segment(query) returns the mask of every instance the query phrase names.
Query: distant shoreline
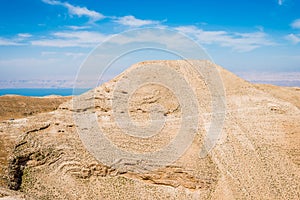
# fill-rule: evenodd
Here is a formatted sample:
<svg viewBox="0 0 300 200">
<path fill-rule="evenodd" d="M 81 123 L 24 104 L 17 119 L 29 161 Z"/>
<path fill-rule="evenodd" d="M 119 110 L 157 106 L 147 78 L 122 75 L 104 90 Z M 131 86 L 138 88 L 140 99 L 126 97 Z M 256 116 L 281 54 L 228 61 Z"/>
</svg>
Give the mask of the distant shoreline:
<svg viewBox="0 0 300 200">
<path fill-rule="evenodd" d="M 61 96 L 68 96 L 79 95 L 91 89 L 89 88 L 78 88 L 75 90 L 72 88 L 1 88 L 0 91 L 0 96 L 8 96 L 6 95 L 13 96 L 18 96 L 37 97 L 42 97 Z"/>
</svg>

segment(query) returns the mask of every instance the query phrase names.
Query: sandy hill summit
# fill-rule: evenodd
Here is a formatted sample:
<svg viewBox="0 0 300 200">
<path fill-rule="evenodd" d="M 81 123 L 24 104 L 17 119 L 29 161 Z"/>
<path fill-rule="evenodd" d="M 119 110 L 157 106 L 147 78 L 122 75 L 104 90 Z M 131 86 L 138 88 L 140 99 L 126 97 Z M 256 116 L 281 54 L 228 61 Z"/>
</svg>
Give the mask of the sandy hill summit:
<svg viewBox="0 0 300 200">
<path fill-rule="evenodd" d="M 28 117 L 12 120 L 3 120 L 0 124 L 0 170 L 0 199 L 151 199 L 300 199 L 300 88 L 291 88 L 249 83 L 220 67 L 208 61 L 198 61 L 171 60 L 169 61 L 147 61 L 136 64 L 112 80 L 94 89 L 72 99 L 66 99 L 55 111 L 38 113 Z M 108 164 L 115 151 L 101 162 L 94 154 L 108 151 L 99 144 L 91 154 L 84 141 L 92 138 L 82 138 L 82 134 L 91 135 L 95 132 L 88 122 L 97 122 L 97 126 L 116 149 L 140 155 L 162 149 L 177 138 L 177 133 L 183 130 L 185 135 L 181 140 L 192 137 L 190 144 L 175 161 L 167 164 L 162 162 L 170 157 L 161 157 L 162 165 L 142 171 L 140 163 L 121 160 Z M 213 119 L 215 96 L 221 99 L 224 105 L 215 105 L 225 108 L 220 135 L 216 143 L 207 156 L 200 157 L 199 153 L 205 143 L 209 127 Z M 160 70 L 153 70 L 142 66 L 158 65 L 165 66 Z M 151 133 L 152 129 L 157 132 L 141 137 L 135 137 L 133 133 Z M 200 75 L 195 66 L 206 69 Z M 216 75 L 222 80 L 214 86 Z M 171 151 L 160 155 L 169 156 Z M 151 118 L 160 119 L 151 123 Z M 191 136 L 187 130 L 196 133 Z M 221 93 L 214 94 L 215 89 Z M 207 76 L 213 79 L 204 80 Z M 173 148 L 174 153 L 180 150 Z M 133 127 L 141 127 L 137 131 Z M 142 84 L 147 80 L 149 84 Z M 163 79 L 158 78 L 163 74 Z M 152 82 L 159 79 L 158 83 Z M 187 102 L 186 106 L 181 102 Z M 99 141 L 95 135 L 95 141 Z M 119 162 L 123 167 L 119 168 Z"/>
</svg>

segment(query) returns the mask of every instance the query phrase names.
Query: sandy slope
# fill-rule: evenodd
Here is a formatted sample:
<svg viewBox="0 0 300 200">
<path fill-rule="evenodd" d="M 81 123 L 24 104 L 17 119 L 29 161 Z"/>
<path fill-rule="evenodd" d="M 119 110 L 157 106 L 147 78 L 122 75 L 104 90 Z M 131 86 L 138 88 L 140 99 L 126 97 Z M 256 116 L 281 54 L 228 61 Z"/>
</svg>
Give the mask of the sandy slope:
<svg viewBox="0 0 300 200">
<path fill-rule="evenodd" d="M 64 102 L 71 98 L 72 97 L 66 97 L 52 96 L 40 98 L 41 97 L 27 97 L 15 95 L 6 95 L 4 96 L 0 96 L 0 121 L 15 118 L 22 118 L 34 115 L 38 113 L 52 111 L 58 108 L 59 105 Z"/>
<path fill-rule="evenodd" d="M 157 84 L 145 85 L 139 88 L 130 99 L 129 108 L 130 115 L 135 122 L 143 125 L 147 122 L 152 105 L 159 104 L 166 108 L 162 111 L 156 110 L 164 115 L 167 120 L 165 125 L 158 134 L 150 138 L 137 138 L 124 134 L 114 122 L 115 116 L 112 111 L 112 98 L 120 98 L 126 91 L 114 88 L 122 78 L 128 79 L 129 73 L 146 64 L 152 63 L 158 63 L 166 65 L 187 78 L 197 97 L 200 112 L 208 114 L 211 110 L 209 92 L 204 81 L 183 61 L 152 61 L 137 64 L 113 80 L 77 98 L 80 103 L 79 107 L 74 108 L 71 101 L 64 103 L 56 111 L 10 122 L 1 123 L 0 134 L 18 138 L 10 159 L 7 177 L 9 188 L 22 191 L 29 199 L 300 199 L 300 133 L 299 88 L 287 88 L 265 85 L 253 85 L 218 67 L 220 73 L 222 77 L 226 95 L 226 117 L 221 138 L 216 146 L 206 158 L 199 158 L 199 151 L 203 144 L 206 127 L 210 119 L 209 114 L 200 119 L 196 135 L 191 146 L 176 162 L 152 171 L 144 173 L 118 168 L 113 165 L 109 166 L 97 161 L 86 149 L 79 138 L 77 131 L 83 131 L 94 132 L 88 126 L 83 128 L 79 124 L 74 122 L 74 114 L 85 116 L 89 113 L 94 113 L 106 137 L 121 149 L 138 153 L 161 148 L 174 138 L 180 127 L 181 107 L 178 100 L 171 91 Z M 211 65 L 211 63 L 204 61 L 193 61 L 200 65 Z"/>
</svg>

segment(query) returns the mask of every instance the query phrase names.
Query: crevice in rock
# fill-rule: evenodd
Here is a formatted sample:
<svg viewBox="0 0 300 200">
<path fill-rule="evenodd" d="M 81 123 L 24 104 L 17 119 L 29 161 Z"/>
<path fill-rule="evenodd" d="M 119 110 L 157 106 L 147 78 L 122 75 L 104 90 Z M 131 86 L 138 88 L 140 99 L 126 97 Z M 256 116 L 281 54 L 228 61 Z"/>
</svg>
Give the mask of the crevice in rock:
<svg viewBox="0 0 300 200">
<path fill-rule="evenodd" d="M 41 127 L 37 128 L 36 128 L 32 130 L 26 132 L 26 134 L 27 134 L 40 131 L 43 130 L 44 130 L 50 127 L 50 124 L 47 124 Z"/>
<path fill-rule="evenodd" d="M 10 189 L 15 190 L 19 190 L 22 183 L 22 180 L 24 169 L 27 163 L 30 159 L 30 158 L 33 153 L 29 153 L 24 155 L 19 156 L 15 156 L 11 158 L 10 158 L 9 162 L 8 173 L 8 185 Z"/>
</svg>

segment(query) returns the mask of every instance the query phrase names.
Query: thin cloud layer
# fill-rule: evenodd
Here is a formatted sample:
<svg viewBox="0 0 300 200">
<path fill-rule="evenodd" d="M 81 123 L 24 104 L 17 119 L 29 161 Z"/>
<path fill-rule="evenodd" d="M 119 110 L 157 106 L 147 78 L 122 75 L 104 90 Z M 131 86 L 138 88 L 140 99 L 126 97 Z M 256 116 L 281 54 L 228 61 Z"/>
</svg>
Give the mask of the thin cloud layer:
<svg viewBox="0 0 300 200">
<path fill-rule="evenodd" d="M 221 46 L 226 47 L 230 47 L 234 49 L 235 50 L 243 52 L 250 51 L 263 46 L 268 46 L 275 45 L 275 43 L 267 39 L 267 34 L 263 32 L 242 33 L 235 32 L 231 33 L 226 31 L 206 31 L 202 29 L 198 29 L 197 27 L 193 26 L 180 26 L 182 27 L 178 27 L 175 29 L 191 37 L 197 41 L 201 44 L 212 44 Z"/>
<path fill-rule="evenodd" d="M 73 52 L 61 52 L 49 51 L 45 51 L 40 53 L 42 54 L 40 55 L 47 57 L 55 57 L 59 55 L 62 55 L 71 57 L 75 59 L 82 57 L 87 56 L 87 53 Z"/>
<path fill-rule="evenodd" d="M 71 25 L 73 26 L 66 26 L 66 28 L 73 30 L 83 30 L 91 28 L 91 26 L 77 26 Z"/>
<path fill-rule="evenodd" d="M 43 2 L 50 5 L 57 5 L 62 6 L 68 9 L 69 14 L 72 16 L 75 16 L 73 15 L 80 17 L 84 16 L 89 18 L 92 22 L 97 21 L 105 18 L 106 17 L 102 14 L 98 12 L 91 10 L 87 9 L 86 7 L 82 7 L 71 5 L 70 3 L 57 1 L 55 0 L 42 0 L 42 2 Z"/>
<path fill-rule="evenodd" d="M 294 44 L 298 44 L 300 41 L 300 34 L 296 35 L 294 34 L 290 34 L 286 36 L 285 39 L 286 39 Z"/>
<path fill-rule="evenodd" d="M 26 42 L 30 37 L 31 39 L 32 35 L 28 33 L 20 33 L 15 36 L 11 38 L 6 38 L 0 37 L 0 46 L 18 46 L 25 45 L 28 43 Z"/>
<path fill-rule="evenodd" d="M 157 25 L 161 23 L 158 21 L 150 20 L 146 20 L 138 19 L 131 15 L 128 16 L 120 17 L 115 20 L 114 21 L 119 24 L 132 27 L 139 27 L 149 25 Z"/>
<path fill-rule="evenodd" d="M 294 20 L 291 24 L 291 27 L 295 29 L 300 29 L 300 19 L 298 19 Z"/>
<path fill-rule="evenodd" d="M 198 28 L 194 26 L 182 26 L 174 28 L 168 27 L 166 28 L 174 29 L 182 33 L 187 35 L 202 45 L 215 45 L 223 47 L 228 47 L 239 52 L 244 52 L 251 51 L 260 47 L 267 46 L 271 46 L 276 44 L 276 43 L 268 39 L 268 35 L 262 31 L 249 33 L 229 32 L 223 30 L 213 31 L 208 31 Z M 23 37 L 28 35 L 23 35 L 22 40 L 27 40 L 27 44 L 28 43 L 34 46 L 43 46 L 63 48 L 66 47 L 70 47 L 93 48 L 101 42 L 113 34 L 104 34 L 100 32 L 94 31 L 85 31 L 72 27 L 68 27 L 75 30 L 70 30 L 55 32 L 45 37 L 45 36 L 39 39 L 32 39 L 32 37 Z M 0 41 L 0 45 L 22 45 L 16 42 L 17 40 L 12 41 L 3 38 Z M 295 34 L 291 34 L 285 38 L 288 39 L 294 43 L 298 43 L 298 38 Z M 178 41 L 174 40 L 174 44 L 178 45 Z M 160 40 L 161 36 L 157 36 L 156 39 Z M 124 42 L 128 40 L 128 39 L 120 42 Z M 170 38 L 162 38 L 167 40 Z M 20 39 L 17 41 L 22 41 Z"/>
<path fill-rule="evenodd" d="M 58 47 L 62 48 L 65 47 L 87 47 L 91 48 L 94 47 L 105 39 L 107 36 L 103 34 L 97 32 L 87 31 L 68 31 L 64 32 L 56 32 L 52 34 L 53 38 L 49 39 L 43 39 L 30 41 L 33 46 L 39 46 Z"/>
<path fill-rule="evenodd" d="M 10 40 L 4 38 L 0 38 L 0 46 L 17 46 L 22 45 L 20 43 Z"/>
<path fill-rule="evenodd" d="M 27 38 L 32 37 L 32 35 L 28 33 L 20 33 L 19 32 L 18 37 L 23 38 Z"/>
</svg>

